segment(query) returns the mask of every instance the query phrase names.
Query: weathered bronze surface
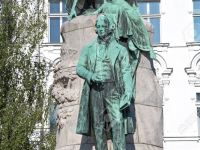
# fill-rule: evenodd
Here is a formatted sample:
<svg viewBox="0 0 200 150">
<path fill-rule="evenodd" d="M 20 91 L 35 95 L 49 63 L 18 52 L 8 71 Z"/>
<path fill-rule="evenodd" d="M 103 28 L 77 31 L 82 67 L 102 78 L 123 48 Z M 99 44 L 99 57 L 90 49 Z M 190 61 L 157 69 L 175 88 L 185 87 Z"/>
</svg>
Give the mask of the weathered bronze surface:
<svg viewBox="0 0 200 150">
<path fill-rule="evenodd" d="M 115 26 L 111 19 L 105 16 L 97 18 L 95 26 L 95 30 L 98 35 L 97 39 L 90 44 L 84 47 L 81 53 L 76 69 L 78 75 L 85 80 L 80 105 L 79 115 L 78 119 L 76 132 L 79 134 L 88 135 L 93 135 L 90 133 L 94 133 L 96 143 L 95 145 L 97 150 L 107 150 L 107 139 L 112 138 L 113 140 L 113 145 L 114 149 L 119 150 L 126 150 L 125 134 L 134 133 L 134 128 L 132 119 L 130 116 L 130 110 L 129 106 L 133 97 L 133 84 L 130 64 L 128 50 L 124 47 L 117 43 L 113 36 Z"/>
<path fill-rule="evenodd" d="M 86 14 L 103 14 L 111 18 L 114 23 L 116 28 L 114 32 L 114 36 L 121 45 L 125 44 L 129 51 L 131 58 L 130 56 L 131 71 L 132 69 L 133 85 L 134 89 L 133 93 L 134 99 L 135 97 L 135 74 L 138 63 L 139 58 L 141 51 L 146 51 L 150 52 L 150 55 L 152 59 L 156 59 L 156 56 L 153 50 L 147 30 L 143 23 L 141 13 L 140 15 L 139 10 L 137 4 L 137 0 L 96 0 L 94 1 L 90 0 L 67 0 L 66 3 L 66 8 L 70 14 L 68 19 L 70 20 L 77 15 L 81 14 L 77 12 L 80 12 L 87 11 Z"/>
<path fill-rule="evenodd" d="M 61 62 L 56 68 L 54 76 L 54 87 L 52 93 L 59 104 L 59 109 L 57 113 L 57 124 L 58 126 L 56 142 L 56 150 L 64 149 L 83 150 L 94 150 L 94 138 L 89 136 L 83 136 L 79 134 L 76 134 L 76 127 L 80 105 L 80 101 L 84 80 L 77 76 L 76 72 L 76 68 L 82 49 L 96 39 L 98 35 L 95 32 L 95 21 L 99 15 L 86 15 L 88 16 L 81 15 L 71 21 L 68 21 L 63 24 L 61 28 L 61 33 L 64 42 L 61 48 Z M 162 89 L 159 85 L 154 73 L 153 63 L 151 58 L 149 52 L 142 51 L 135 49 L 135 45 L 130 45 L 128 46 L 126 38 L 121 38 L 117 42 L 127 48 L 130 54 L 129 58 L 133 77 L 136 77 L 136 82 L 133 80 L 136 85 L 136 97 L 134 101 L 130 106 L 123 110 L 130 113 L 126 113 L 128 117 L 131 116 L 133 120 L 134 130 L 134 135 L 130 134 L 126 135 L 126 145 L 127 149 L 135 150 L 140 149 L 150 149 L 161 150 L 163 146 L 162 133 L 163 133 L 162 114 Z M 145 20 L 143 20 L 152 41 L 153 35 L 153 26 Z M 112 140 L 108 140 L 107 145 L 109 150 L 114 150 Z M 132 64 L 137 64 L 137 56 L 139 56 L 139 61 L 134 75 L 134 67 Z M 106 124 L 111 122 L 108 118 L 108 114 L 106 114 L 104 118 Z M 131 134 L 130 128 L 124 130 Z M 123 118 L 125 126 L 127 123 L 125 117 Z M 82 118 L 87 117 L 87 113 L 85 113 Z M 111 137 L 107 134 L 110 132 L 106 132 L 106 137 Z M 107 128 L 112 127 L 108 124 Z M 132 46 L 132 50 L 128 48 Z M 110 70 L 108 66 L 106 70 Z M 108 87 L 114 85 L 110 84 Z M 140 55 L 137 55 L 139 51 Z M 85 124 L 86 128 L 87 124 Z"/>
<path fill-rule="evenodd" d="M 136 0 L 66 0 L 66 9 L 69 13 L 68 21 L 79 15 L 83 14 L 87 15 L 92 14 L 103 14 L 104 16 L 97 19 L 95 26 L 95 30 L 98 35 L 98 38 L 90 44 L 83 48 L 76 70 L 78 75 L 85 80 L 80 104 L 79 115 L 77 123 L 76 133 L 89 136 L 94 135 L 96 143 L 95 145 L 97 150 L 107 150 L 107 139 L 112 138 L 113 144 L 113 148 L 116 150 L 122 150 L 126 149 L 125 138 L 125 134 L 134 133 L 135 128 L 131 117 L 129 105 L 135 100 L 136 94 L 136 77 L 135 75 L 138 64 L 141 51 L 145 51 L 150 52 L 151 58 L 155 59 L 156 57 L 150 42 L 150 39 L 146 28 L 143 23 L 141 13 L 140 15 Z"/>
<path fill-rule="evenodd" d="M 129 39 L 129 43 L 133 43 L 130 45 L 133 45 L 140 50 L 146 51 L 150 51 L 151 57 L 151 58 L 155 59 L 156 57 L 150 42 L 150 39 L 146 29 L 141 19 L 142 17 L 139 11 L 136 0 L 97 0 L 93 1 L 89 0 L 67 0 L 66 3 L 66 8 L 68 11 L 70 15 L 69 14 L 68 20 L 70 20 L 77 15 L 81 14 L 80 12 L 90 11 L 85 13 L 88 15 L 91 14 L 103 14 L 107 16 L 112 19 L 116 26 L 115 34 L 114 35 L 117 40 L 119 40 L 123 38 Z M 91 12 L 90 9 L 94 10 L 96 11 Z M 133 49 L 130 46 L 129 49 Z"/>
</svg>

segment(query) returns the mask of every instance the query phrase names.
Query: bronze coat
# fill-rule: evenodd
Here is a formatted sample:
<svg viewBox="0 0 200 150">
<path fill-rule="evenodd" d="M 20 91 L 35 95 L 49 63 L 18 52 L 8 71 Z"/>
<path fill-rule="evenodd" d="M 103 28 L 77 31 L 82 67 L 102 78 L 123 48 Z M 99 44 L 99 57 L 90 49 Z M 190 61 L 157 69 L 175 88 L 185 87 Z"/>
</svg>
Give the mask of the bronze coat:
<svg viewBox="0 0 200 150">
<path fill-rule="evenodd" d="M 95 68 L 96 52 L 97 39 L 95 41 L 88 45 L 84 47 L 81 53 L 76 69 L 77 73 L 81 78 L 85 79 L 85 83 L 84 84 L 80 103 L 79 114 L 77 124 L 76 133 L 84 135 L 91 136 L 92 131 L 91 128 L 90 107 L 90 85 L 92 84 L 90 80 Z M 112 47 L 112 51 L 110 50 L 110 56 L 112 64 L 112 70 L 115 77 L 114 76 L 116 86 L 120 88 L 120 92 L 122 95 L 125 91 L 128 92 L 133 92 L 132 78 L 131 74 L 131 70 L 129 60 L 129 55 L 127 49 L 119 44 L 114 40 L 109 44 L 110 49 Z M 132 119 L 130 115 L 130 108 L 128 107 L 122 111 L 124 120 L 125 128 L 125 134 L 135 133 L 134 132 L 134 128 Z"/>
</svg>

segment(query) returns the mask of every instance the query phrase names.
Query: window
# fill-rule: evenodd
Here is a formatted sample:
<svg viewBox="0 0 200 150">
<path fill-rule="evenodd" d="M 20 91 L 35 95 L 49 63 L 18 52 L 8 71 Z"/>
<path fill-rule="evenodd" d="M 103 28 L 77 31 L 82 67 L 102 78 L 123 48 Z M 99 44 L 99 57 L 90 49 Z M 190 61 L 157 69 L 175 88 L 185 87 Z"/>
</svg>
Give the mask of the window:
<svg viewBox="0 0 200 150">
<path fill-rule="evenodd" d="M 52 102 L 50 105 L 50 131 L 55 131 L 56 129 L 56 122 L 57 112 L 59 108 L 59 105 L 55 106 L 54 102 L 53 104 Z"/>
<path fill-rule="evenodd" d="M 154 34 L 153 43 L 160 43 L 160 18 L 152 18 L 151 17 L 150 22 L 154 27 Z"/>
<path fill-rule="evenodd" d="M 196 13 L 200 13 L 200 0 L 193 0 L 193 12 Z"/>
<path fill-rule="evenodd" d="M 193 0 L 193 9 L 194 23 L 194 41 L 196 42 L 200 42 L 200 0 Z"/>
<path fill-rule="evenodd" d="M 147 2 L 138 2 L 138 4 L 139 10 L 142 15 L 146 15 L 147 13 Z"/>
<path fill-rule="evenodd" d="M 196 93 L 196 101 L 200 101 L 200 93 Z"/>
<path fill-rule="evenodd" d="M 52 43 L 58 43 L 62 42 L 62 40 L 60 34 L 60 30 L 62 23 L 65 23 L 63 22 L 67 21 L 67 16 L 68 14 L 66 10 L 65 11 L 66 0 L 49 0 L 49 11 L 48 15 L 49 23 L 49 42 Z"/>
<path fill-rule="evenodd" d="M 138 4 L 139 10 L 145 20 L 149 21 L 154 27 L 154 34 L 153 43 L 160 43 L 160 20 L 161 16 L 160 13 L 160 2 L 157 0 L 158 1 L 154 0 L 153 0 L 146 2 L 140 2 L 140 0 L 138 0 Z"/>
</svg>

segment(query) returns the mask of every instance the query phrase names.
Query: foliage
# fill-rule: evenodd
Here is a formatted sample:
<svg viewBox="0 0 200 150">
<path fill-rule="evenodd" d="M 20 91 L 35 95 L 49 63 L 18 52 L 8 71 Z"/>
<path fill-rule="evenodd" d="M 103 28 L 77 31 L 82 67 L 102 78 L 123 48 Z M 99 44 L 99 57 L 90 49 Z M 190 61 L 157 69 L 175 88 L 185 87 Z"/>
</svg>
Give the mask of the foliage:
<svg viewBox="0 0 200 150">
<path fill-rule="evenodd" d="M 56 140 L 55 142 L 56 136 L 56 131 L 52 131 L 48 133 L 43 137 L 42 136 L 42 141 L 41 139 L 42 143 L 40 145 L 40 149 L 43 150 L 54 150 L 56 145 Z"/>
<path fill-rule="evenodd" d="M 46 86 L 48 64 L 44 59 L 40 58 L 38 52 L 38 58 L 34 60 L 33 55 L 37 49 L 37 45 L 41 43 L 47 26 L 46 23 L 45 0 L 6 0 L 2 1 L 0 0 L 0 149 L 7 150 L 7 149 L 12 150 L 22 149 L 24 150 L 33 149 L 33 145 L 30 141 L 30 138 L 37 124 L 41 124 L 41 128 L 43 128 L 49 116 L 49 111 L 51 100 L 47 98 L 50 96 L 45 88 Z M 43 141 L 48 140 L 53 141 L 54 136 L 49 135 L 42 138 Z"/>
</svg>

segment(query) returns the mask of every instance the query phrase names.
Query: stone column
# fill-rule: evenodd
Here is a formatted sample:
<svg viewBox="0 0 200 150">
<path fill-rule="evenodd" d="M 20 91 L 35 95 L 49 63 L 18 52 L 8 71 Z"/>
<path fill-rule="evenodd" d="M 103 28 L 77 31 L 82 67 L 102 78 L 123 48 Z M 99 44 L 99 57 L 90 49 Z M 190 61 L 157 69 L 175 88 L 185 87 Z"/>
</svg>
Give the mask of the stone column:
<svg viewBox="0 0 200 150">
<path fill-rule="evenodd" d="M 59 104 L 59 109 L 57 115 L 57 127 L 58 127 L 56 140 L 57 144 L 56 146 L 56 150 L 95 150 L 94 145 L 94 141 L 92 137 L 88 137 L 76 134 L 76 124 L 78 116 L 79 107 L 82 88 L 84 80 L 80 78 L 76 75 L 76 67 L 82 48 L 92 42 L 97 36 L 94 30 L 95 21 L 97 17 L 96 15 L 91 15 L 89 16 L 80 16 L 70 21 L 64 23 L 61 28 L 61 34 L 64 42 L 61 48 L 61 62 L 55 71 L 54 76 L 54 81 L 53 96 Z M 163 131 L 162 118 L 162 90 L 158 84 L 158 83 L 153 66 L 153 63 L 149 56 L 147 52 L 142 52 L 136 76 L 136 83 L 137 93 L 135 103 L 135 108 L 132 104 L 132 113 L 134 118 L 136 118 L 135 123 L 136 127 L 136 131 L 134 135 L 130 135 L 126 137 L 128 150 L 162 150 L 162 135 Z M 151 38 L 153 37 L 153 26 L 145 21 L 144 21 Z M 108 150 L 113 150 L 111 141 L 108 141 Z"/>
</svg>

